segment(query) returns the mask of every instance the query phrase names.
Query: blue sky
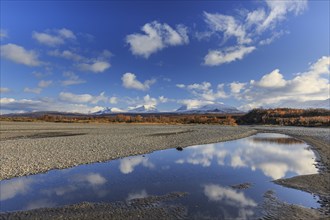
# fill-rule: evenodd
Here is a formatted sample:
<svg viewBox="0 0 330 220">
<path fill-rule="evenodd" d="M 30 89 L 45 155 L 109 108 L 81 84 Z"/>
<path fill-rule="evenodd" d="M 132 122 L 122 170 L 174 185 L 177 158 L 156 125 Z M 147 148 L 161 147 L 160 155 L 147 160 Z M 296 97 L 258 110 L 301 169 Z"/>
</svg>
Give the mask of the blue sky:
<svg viewBox="0 0 330 220">
<path fill-rule="evenodd" d="M 16 112 L 54 110 L 60 111 L 91 112 L 107 107 L 125 110 L 141 105 L 155 106 L 162 111 L 170 111 L 178 108 L 184 104 L 191 108 L 213 103 L 224 103 L 245 110 L 262 106 L 275 106 L 292 101 L 323 100 L 329 98 L 329 1 L 291 1 L 162 1 L 124 2 L 116 1 L 1 1 L 1 113 Z"/>
</svg>

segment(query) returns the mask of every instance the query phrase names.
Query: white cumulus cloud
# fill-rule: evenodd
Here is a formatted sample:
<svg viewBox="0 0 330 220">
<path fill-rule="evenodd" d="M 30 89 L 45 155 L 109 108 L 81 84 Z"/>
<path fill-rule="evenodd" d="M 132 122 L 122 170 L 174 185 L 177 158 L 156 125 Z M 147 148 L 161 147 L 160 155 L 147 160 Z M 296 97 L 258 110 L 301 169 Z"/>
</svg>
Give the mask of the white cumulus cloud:
<svg viewBox="0 0 330 220">
<path fill-rule="evenodd" d="M 38 54 L 35 51 L 31 50 L 27 50 L 23 47 L 18 45 L 9 43 L 10 44 L 2 45 L 1 46 L 1 57 L 3 57 L 7 59 L 17 63 L 22 64 L 29 66 L 39 66 L 41 63 L 38 58 Z"/>
<path fill-rule="evenodd" d="M 192 109 L 197 108 L 204 105 L 210 104 L 214 104 L 214 102 L 213 101 L 209 101 L 194 99 L 182 99 L 184 100 L 179 100 L 178 103 L 185 105 L 186 105 L 188 109 Z"/>
<path fill-rule="evenodd" d="M 83 58 L 82 56 L 69 50 L 65 50 L 61 51 L 57 49 L 55 50 L 50 51 L 47 53 L 51 56 L 59 57 L 64 58 L 69 60 L 78 61 L 82 60 Z"/>
<path fill-rule="evenodd" d="M 106 97 L 104 92 L 100 93 L 100 95 L 96 96 L 95 96 L 88 94 L 75 94 L 67 92 L 61 92 L 59 95 L 60 100 L 63 101 L 74 103 L 90 103 L 95 104 L 99 102 L 105 102 L 105 104 L 108 100 L 108 98 Z"/>
<path fill-rule="evenodd" d="M 251 108 L 273 106 L 279 105 L 282 101 L 297 101 L 301 102 L 313 100 L 325 100 L 329 98 L 329 90 L 330 86 L 329 81 L 329 74 L 330 57 L 324 56 L 311 65 L 308 70 L 297 75 L 290 79 L 284 79 L 278 68 L 269 73 L 264 75 L 260 80 L 252 80 L 248 83 L 244 83 L 245 87 L 235 94 L 235 98 L 243 100 L 246 103 L 241 108 L 247 110 Z"/>
<path fill-rule="evenodd" d="M 278 88 L 283 87 L 286 85 L 286 81 L 283 79 L 283 75 L 279 72 L 279 69 L 275 69 L 270 73 L 263 76 L 260 81 L 256 83 L 258 86 L 266 88 Z"/>
<path fill-rule="evenodd" d="M 199 84 L 198 83 L 190 84 L 191 85 L 178 84 L 177 87 L 185 89 L 187 89 L 189 92 L 200 100 L 209 101 L 214 101 L 218 99 L 225 98 L 226 98 L 229 96 L 225 93 L 224 88 L 224 84 L 219 84 L 217 85 L 217 89 L 214 91 L 212 88 L 212 84 L 209 82 L 203 82 Z"/>
<path fill-rule="evenodd" d="M 189 39 L 187 33 L 187 28 L 182 25 L 177 25 L 176 29 L 174 29 L 165 23 L 162 24 L 154 20 L 153 22 L 145 24 L 141 30 L 145 33 L 143 34 L 137 33 L 131 34 L 126 37 L 126 42 L 130 45 L 130 49 L 133 54 L 141 56 L 148 58 L 150 55 L 167 47 L 181 45 L 189 43 Z"/>
<path fill-rule="evenodd" d="M 146 82 L 141 82 L 139 81 L 134 73 L 126 73 L 122 76 L 121 80 L 122 79 L 123 86 L 126 88 L 131 89 L 143 90 L 144 91 L 149 89 L 151 85 L 155 83 L 157 81 L 154 79 L 144 81 Z"/>
<path fill-rule="evenodd" d="M 246 83 L 245 83 L 234 82 L 230 83 L 230 88 L 232 93 L 238 93 L 243 89 L 246 84 Z"/>
<path fill-rule="evenodd" d="M 40 43 L 45 45 L 53 47 L 58 46 L 63 44 L 69 39 L 73 40 L 77 38 L 76 37 L 74 33 L 71 30 L 63 28 L 62 29 L 48 30 L 44 32 L 39 32 L 35 31 L 32 33 L 32 37 Z"/>
<path fill-rule="evenodd" d="M 105 61 L 95 61 L 91 63 L 82 63 L 77 66 L 83 71 L 88 71 L 96 73 L 104 72 L 106 70 L 111 67 L 111 64 L 109 62 Z"/>
<path fill-rule="evenodd" d="M 68 103 L 67 101 L 61 102 L 60 101 L 48 98 L 38 99 L 40 100 L 22 99 L 17 99 L 6 97 L 0 99 L 1 111 L 0 113 L 2 114 L 14 112 L 19 112 L 44 111 L 54 111 L 69 112 L 88 113 L 103 109 L 103 107 L 97 106 L 90 106 L 86 104 L 82 104 Z"/>
</svg>

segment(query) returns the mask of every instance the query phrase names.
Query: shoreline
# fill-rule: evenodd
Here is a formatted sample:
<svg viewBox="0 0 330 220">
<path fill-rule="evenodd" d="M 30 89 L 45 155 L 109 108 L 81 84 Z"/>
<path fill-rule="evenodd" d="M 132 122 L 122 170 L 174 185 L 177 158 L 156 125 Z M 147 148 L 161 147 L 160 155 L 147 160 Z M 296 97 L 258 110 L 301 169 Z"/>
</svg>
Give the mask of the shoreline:
<svg viewBox="0 0 330 220">
<path fill-rule="evenodd" d="M 108 161 L 130 156 L 152 153 L 154 151 L 174 148 L 228 141 L 243 138 L 258 133 L 249 127 L 213 125 L 158 125 L 96 124 L 75 124 L 55 123 L 7 122 L 1 124 L 1 156 L 0 154 L 1 167 L 0 180 L 1 180 L 47 172 L 54 169 L 63 169 L 85 164 Z M 29 130 L 28 126 L 33 126 Z M 15 128 L 17 124 L 19 128 Z"/>
<path fill-rule="evenodd" d="M 67 139 L 77 140 L 82 137 L 90 135 L 100 136 L 105 135 L 97 128 L 100 126 L 104 129 L 111 127 L 115 129 L 129 131 L 133 130 L 139 134 L 140 139 L 137 143 L 145 141 L 147 146 L 142 149 L 134 147 L 128 148 L 120 154 L 110 155 L 113 157 L 107 159 L 81 163 L 73 164 L 66 164 L 61 167 L 34 170 L 27 172 L 10 172 L 5 175 L 1 174 L 4 179 L 13 178 L 34 173 L 46 172 L 52 169 L 59 169 L 66 168 L 82 164 L 97 162 L 102 162 L 128 156 L 150 153 L 154 151 L 178 147 L 185 147 L 194 145 L 228 141 L 243 138 L 258 133 L 279 133 L 288 135 L 306 142 L 316 154 L 319 158 L 317 163 L 322 165 L 318 174 L 304 175 L 296 176 L 291 178 L 274 180 L 273 182 L 280 185 L 304 191 L 319 196 L 322 207 L 316 210 L 312 209 L 284 203 L 280 201 L 276 201 L 273 206 L 268 204 L 265 208 L 265 218 L 269 217 L 279 219 L 305 219 L 303 215 L 299 215 L 299 213 L 309 213 L 317 219 L 327 218 L 330 213 L 329 200 L 330 202 L 330 175 L 329 171 L 330 159 L 330 152 L 327 133 L 329 129 L 319 129 L 295 127 L 263 126 L 239 126 L 233 127 L 227 126 L 205 125 L 129 125 L 130 128 L 124 125 L 109 126 L 105 125 L 93 125 L 86 130 L 90 125 L 86 126 L 82 126 L 85 130 L 79 132 L 84 134 L 77 135 L 77 131 L 72 132 L 73 126 L 64 133 L 56 133 L 61 126 L 54 128 L 48 133 L 49 137 L 39 130 L 36 129 L 29 133 L 22 134 L 20 129 L 15 135 L 1 135 L 1 143 L 10 143 L 17 142 L 22 143 L 25 139 L 26 145 L 31 147 L 28 143 L 41 140 L 42 143 L 52 142 Z M 13 212 L 15 215 L 20 213 L 23 215 L 27 213 L 38 213 L 34 210 L 26 211 Z M 155 144 L 150 147 L 151 143 L 166 141 L 166 144 L 159 145 Z M 56 208 L 52 209 L 46 209 L 52 212 L 62 208 Z M 96 129 L 97 132 L 91 131 L 87 131 L 89 129 Z M 281 206 L 280 211 L 273 208 Z M 127 143 L 133 143 L 126 138 Z M 92 155 L 98 153 L 95 149 Z M 79 153 L 83 153 L 91 148 L 86 148 L 84 152 Z M 86 157 L 92 160 L 95 157 Z M 122 134 L 117 137 L 124 136 L 127 134 Z M 108 151 L 101 148 L 102 152 Z M 82 156 L 83 160 L 87 158 Z M 48 123 L 45 125 L 53 125 Z M 3 163 L 0 167 L 3 168 Z"/>
</svg>

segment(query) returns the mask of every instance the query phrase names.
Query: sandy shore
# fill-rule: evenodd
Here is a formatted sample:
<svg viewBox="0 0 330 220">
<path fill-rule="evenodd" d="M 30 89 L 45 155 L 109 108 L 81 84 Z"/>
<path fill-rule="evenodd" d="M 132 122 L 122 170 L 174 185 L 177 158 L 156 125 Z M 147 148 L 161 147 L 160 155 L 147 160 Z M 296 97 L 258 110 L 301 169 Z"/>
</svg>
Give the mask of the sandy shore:
<svg viewBox="0 0 330 220">
<path fill-rule="evenodd" d="M 50 123 L 23 123 L 1 122 L 1 154 L 0 158 L 1 164 L 1 172 L 0 179 L 4 179 L 43 172 L 53 169 L 58 169 L 89 163 L 114 159 L 131 155 L 143 154 L 162 149 L 211 143 L 236 139 L 244 137 L 260 132 L 271 132 L 287 134 L 306 141 L 319 156 L 320 174 L 299 176 L 288 179 L 281 179 L 273 182 L 286 186 L 309 192 L 320 196 L 323 207 L 318 211 L 294 205 L 290 205 L 277 200 L 272 197 L 265 200 L 265 219 L 326 219 L 330 213 L 329 203 L 330 189 L 330 130 L 326 128 L 312 128 L 269 126 L 241 126 L 233 127 L 210 125 L 139 125 L 117 124 L 72 124 Z M 5 217 L 18 217 L 24 215 L 38 216 L 37 211 L 29 211 L 9 214 Z M 45 209 L 51 216 L 60 207 L 55 209 Z M 98 210 L 104 206 L 97 206 Z M 89 204 L 89 208 L 95 205 Z M 69 208 L 70 212 L 75 211 Z M 78 205 L 75 209 L 82 206 Z"/>
</svg>

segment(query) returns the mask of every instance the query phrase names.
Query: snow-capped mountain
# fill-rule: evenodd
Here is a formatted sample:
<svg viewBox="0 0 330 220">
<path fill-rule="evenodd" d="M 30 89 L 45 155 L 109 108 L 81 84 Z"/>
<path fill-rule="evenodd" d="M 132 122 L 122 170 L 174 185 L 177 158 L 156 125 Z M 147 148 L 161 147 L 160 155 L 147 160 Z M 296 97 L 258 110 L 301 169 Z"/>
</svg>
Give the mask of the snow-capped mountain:
<svg viewBox="0 0 330 220">
<path fill-rule="evenodd" d="M 118 113 L 125 112 L 125 111 L 118 108 L 113 108 L 105 107 L 105 108 L 99 111 L 92 113 L 92 114 L 96 115 L 109 114 Z"/>
<path fill-rule="evenodd" d="M 159 112 L 157 108 L 155 107 L 157 106 L 151 105 L 140 105 L 142 106 L 138 106 L 134 108 L 128 110 L 128 112 L 133 113 L 154 113 Z"/>
<path fill-rule="evenodd" d="M 291 101 L 283 102 L 277 106 L 275 107 L 280 108 L 291 108 L 302 109 L 317 108 L 330 109 L 330 99 L 325 99 L 327 100 L 313 100 L 302 102 L 295 101 Z"/>
<path fill-rule="evenodd" d="M 176 110 L 176 113 L 242 113 L 238 109 L 232 106 L 227 105 L 218 103 L 216 104 L 209 104 L 199 107 L 194 108 L 190 108 L 186 105 L 181 106 L 180 108 Z"/>
</svg>

